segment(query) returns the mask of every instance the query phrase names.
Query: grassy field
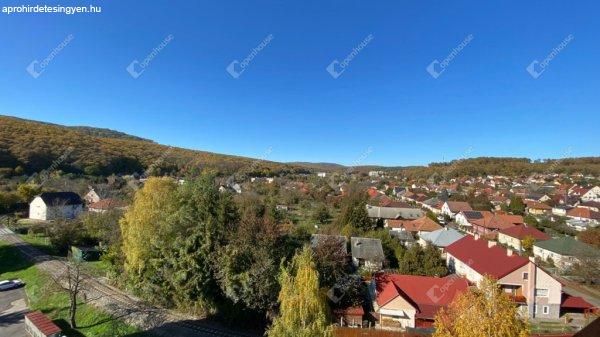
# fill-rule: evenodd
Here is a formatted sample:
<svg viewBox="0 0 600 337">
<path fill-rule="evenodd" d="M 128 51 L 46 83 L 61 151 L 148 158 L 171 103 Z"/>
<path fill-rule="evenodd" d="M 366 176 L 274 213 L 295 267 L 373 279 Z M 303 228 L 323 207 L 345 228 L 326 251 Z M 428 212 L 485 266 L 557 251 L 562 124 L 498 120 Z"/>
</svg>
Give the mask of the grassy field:
<svg viewBox="0 0 600 337">
<path fill-rule="evenodd" d="M 52 286 L 51 281 L 48 277 L 25 259 L 21 255 L 16 248 L 0 240 L 0 279 L 7 279 L 18 278 L 27 283 L 25 288 L 31 310 L 40 310 L 53 319 L 63 330 L 66 335 L 71 337 L 104 337 L 136 336 L 143 336 L 136 328 L 126 325 L 113 317 L 90 305 L 81 302 L 78 307 L 77 318 L 78 329 L 74 330 L 69 328 L 68 319 L 68 298 L 66 294 L 57 292 Z"/>
</svg>

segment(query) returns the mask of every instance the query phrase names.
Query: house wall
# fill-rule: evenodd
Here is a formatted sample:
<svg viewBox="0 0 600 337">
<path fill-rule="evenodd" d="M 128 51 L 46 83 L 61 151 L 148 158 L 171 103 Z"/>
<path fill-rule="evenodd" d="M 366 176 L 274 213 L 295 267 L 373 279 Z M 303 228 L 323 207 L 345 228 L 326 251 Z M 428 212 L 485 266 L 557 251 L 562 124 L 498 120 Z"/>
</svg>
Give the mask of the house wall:
<svg viewBox="0 0 600 337">
<path fill-rule="evenodd" d="M 42 220 L 47 220 L 47 209 L 46 205 L 43 200 L 39 197 L 35 197 L 31 203 L 30 202 L 29 215 L 30 220 L 31 219 Z"/>
<path fill-rule="evenodd" d="M 498 233 L 498 241 L 502 244 L 506 245 L 518 251 L 522 250 L 521 249 L 521 242 L 519 239 L 506 235 L 502 233 Z"/>
<path fill-rule="evenodd" d="M 562 292 L 562 285 L 548 274 L 530 261 L 528 264 L 518 269 L 497 281 L 502 285 L 520 285 L 522 288 L 522 294 L 526 297 L 528 306 L 530 306 L 528 311 L 536 318 L 547 318 L 554 319 L 560 317 L 560 307 Z M 548 289 L 548 296 L 535 296 L 535 289 Z M 523 273 L 529 273 L 527 281 L 523 279 Z M 544 307 L 548 307 L 548 314 L 543 313 Z M 537 306 L 537 314 L 533 309 L 533 305 Z"/>
<path fill-rule="evenodd" d="M 589 191 L 582 195 L 581 198 L 584 201 L 593 201 L 600 202 L 600 187 L 596 186 Z"/>
<path fill-rule="evenodd" d="M 377 312 L 380 314 L 380 322 L 384 322 L 384 318 L 392 319 L 400 324 L 402 329 L 408 327 L 415 328 L 415 321 L 416 309 L 407 301 L 401 296 L 399 296 L 394 299 L 388 303 L 381 307 L 379 307 Z M 382 327 L 385 327 L 385 323 L 383 323 Z"/>
<path fill-rule="evenodd" d="M 576 261 L 574 257 L 562 255 L 542 248 L 534 245 L 533 248 L 533 252 L 534 256 L 543 260 L 543 261 L 547 261 L 549 257 L 550 257 L 556 266 L 563 269 L 568 267 L 572 265 Z"/>
<path fill-rule="evenodd" d="M 473 283 L 479 284 L 483 277 L 479 273 L 474 270 L 466 263 L 458 259 L 451 255 L 452 254 L 446 253 L 446 264 L 450 271 L 462 276 L 468 280 Z"/>
</svg>

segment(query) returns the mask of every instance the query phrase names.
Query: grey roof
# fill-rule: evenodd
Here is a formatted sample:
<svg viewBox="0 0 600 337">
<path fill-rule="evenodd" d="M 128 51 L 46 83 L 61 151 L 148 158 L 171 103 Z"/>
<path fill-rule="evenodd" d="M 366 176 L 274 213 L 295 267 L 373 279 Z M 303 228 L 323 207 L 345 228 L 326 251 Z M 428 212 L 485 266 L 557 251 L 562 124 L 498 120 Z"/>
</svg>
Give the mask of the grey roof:
<svg viewBox="0 0 600 337">
<path fill-rule="evenodd" d="M 311 248 L 315 249 L 320 243 L 325 241 L 326 240 L 331 239 L 335 239 L 339 242 L 340 246 L 340 250 L 343 250 L 346 254 L 348 251 L 347 244 L 347 238 L 344 236 L 334 235 L 316 234 L 312 234 L 310 240 L 311 244 Z"/>
<path fill-rule="evenodd" d="M 367 210 L 369 218 L 395 219 L 417 219 L 423 216 L 424 212 L 418 208 L 411 208 L 389 207 L 384 207 L 367 205 Z"/>
<path fill-rule="evenodd" d="M 437 247 L 446 247 L 464 237 L 464 235 L 454 229 L 443 228 L 432 232 L 425 232 L 420 234 L 420 237 L 424 240 L 429 242 Z"/>
<path fill-rule="evenodd" d="M 352 257 L 357 259 L 361 259 L 369 261 L 374 261 L 381 262 L 385 259 L 381 241 L 378 239 L 358 237 L 351 237 L 351 243 Z"/>
<path fill-rule="evenodd" d="M 83 203 L 79 195 L 73 192 L 44 192 L 38 196 L 43 200 L 45 204 L 49 206 L 68 205 L 78 205 Z"/>
</svg>

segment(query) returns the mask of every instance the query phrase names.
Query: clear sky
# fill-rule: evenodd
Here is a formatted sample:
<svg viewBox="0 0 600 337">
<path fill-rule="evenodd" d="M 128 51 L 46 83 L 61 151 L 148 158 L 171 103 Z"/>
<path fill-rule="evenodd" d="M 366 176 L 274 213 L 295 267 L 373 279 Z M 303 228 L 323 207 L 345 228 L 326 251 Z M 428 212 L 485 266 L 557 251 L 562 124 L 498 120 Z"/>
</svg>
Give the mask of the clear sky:
<svg viewBox="0 0 600 337">
<path fill-rule="evenodd" d="M 110 128 L 151 139 L 164 144 L 279 161 L 304 161 L 358 164 L 410 165 L 475 156 L 523 156 L 533 158 L 600 155 L 600 5 L 599 1 L 295 1 L 24 1 L 0 1 L 0 7 L 32 4 L 102 6 L 101 14 L 72 14 L 0 13 L 0 114 L 70 125 L 86 125 Z M 144 59 L 150 54 L 151 59 L 144 68 Z M 325 69 L 336 60 L 331 73 Z M 530 73 L 525 69 L 536 60 Z M 235 61 L 231 72 L 225 69 Z M 425 69 L 433 62 L 431 73 Z"/>
</svg>

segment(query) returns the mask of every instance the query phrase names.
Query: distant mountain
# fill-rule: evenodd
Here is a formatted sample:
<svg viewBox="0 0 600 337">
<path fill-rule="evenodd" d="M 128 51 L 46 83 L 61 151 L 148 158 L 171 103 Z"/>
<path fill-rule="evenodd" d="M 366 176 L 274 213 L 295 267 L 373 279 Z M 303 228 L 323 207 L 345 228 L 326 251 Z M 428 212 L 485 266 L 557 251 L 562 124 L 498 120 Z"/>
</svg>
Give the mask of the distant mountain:
<svg viewBox="0 0 600 337">
<path fill-rule="evenodd" d="M 0 115 L 0 167 L 13 168 L 20 166 L 30 173 L 51 168 L 65 171 L 95 175 L 142 173 L 149 169 L 159 174 L 182 173 L 195 169 L 214 169 L 226 175 L 236 172 L 257 175 L 273 175 L 283 173 L 292 173 L 309 172 L 309 170 L 299 166 L 230 155 L 226 155 L 166 146 L 138 137 L 112 130 L 88 127 L 70 127 Z"/>
<path fill-rule="evenodd" d="M 142 173 L 148 170 L 155 174 L 183 174 L 191 170 L 213 169 L 225 174 L 259 175 L 266 176 L 292 173 L 335 172 L 350 171 L 364 173 L 373 170 L 387 171 L 387 175 L 416 179 L 443 179 L 457 177 L 492 175 L 516 176 L 537 173 L 580 173 L 600 176 L 600 157 L 553 159 L 533 161 L 527 158 L 500 158 L 488 157 L 472 158 L 442 163 L 432 163 L 426 166 L 392 167 L 369 165 L 352 167 L 331 163 L 319 163 L 301 162 L 281 163 L 244 157 L 192 150 L 161 145 L 149 140 L 114 130 L 81 126 L 65 126 L 0 115 L 0 169 L 21 167 L 28 173 L 36 172 L 50 168 L 70 172 L 96 175 Z"/>
</svg>

